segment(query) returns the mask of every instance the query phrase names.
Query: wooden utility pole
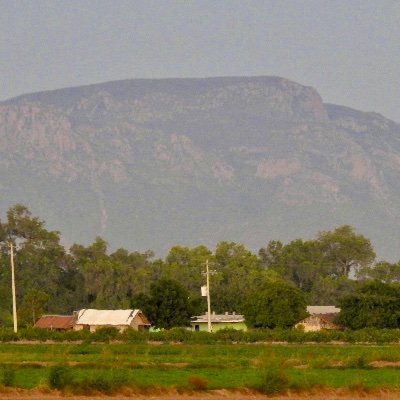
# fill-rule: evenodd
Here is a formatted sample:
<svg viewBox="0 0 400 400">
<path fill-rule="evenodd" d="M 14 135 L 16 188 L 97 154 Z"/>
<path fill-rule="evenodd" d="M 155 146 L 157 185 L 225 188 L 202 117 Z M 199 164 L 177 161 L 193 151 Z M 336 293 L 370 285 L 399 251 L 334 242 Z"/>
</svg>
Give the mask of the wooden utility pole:
<svg viewBox="0 0 400 400">
<path fill-rule="evenodd" d="M 210 286 L 209 271 L 209 267 L 208 258 L 206 261 L 206 272 L 207 292 L 207 302 L 208 314 L 207 312 L 208 318 L 208 332 L 212 332 L 211 315 L 211 310 L 210 291 Z"/>
<path fill-rule="evenodd" d="M 15 279 L 14 257 L 14 247 L 12 242 L 11 241 L 7 244 L 9 244 L 10 250 L 11 273 L 12 283 L 12 291 L 13 311 L 13 318 L 14 332 L 17 333 L 17 321 L 16 300 Z"/>
</svg>

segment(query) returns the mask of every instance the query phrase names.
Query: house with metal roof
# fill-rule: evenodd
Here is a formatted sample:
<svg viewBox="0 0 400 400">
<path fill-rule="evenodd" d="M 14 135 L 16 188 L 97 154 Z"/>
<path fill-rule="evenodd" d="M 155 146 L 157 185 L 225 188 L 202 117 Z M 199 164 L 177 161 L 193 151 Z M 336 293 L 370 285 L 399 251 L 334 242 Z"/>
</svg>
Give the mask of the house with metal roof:
<svg viewBox="0 0 400 400">
<path fill-rule="evenodd" d="M 151 325 L 149 321 L 142 311 L 137 309 L 115 310 L 82 309 L 76 312 L 76 320 L 74 326 L 74 330 L 82 330 L 86 329 L 92 332 L 96 331 L 99 328 L 110 327 L 114 327 L 121 331 L 131 328 L 140 331 L 149 329 Z"/>
<path fill-rule="evenodd" d="M 306 318 L 295 325 L 295 327 L 304 329 L 305 332 L 327 330 L 334 330 L 341 329 L 341 327 L 333 322 L 341 309 L 334 306 L 307 306 L 307 311 L 310 315 Z"/>
<path fill-rule="evenodd" d="M 44 315 L 39 318 L 39 320 L 35 323 L 34 328 L 54 330 L 63 331 L 68 330 L 72 330 L 74 325 L 75 316 L 71 315 Z"/>
<path fill-rule="evenodd" d="M 247 327 L 243 316 L 234 312 L 230 314 L 227 312 L 223 314 L 215 314 L 214 311 L 211 315 L 212 332 L 214 332 L 223 329 L 233 329 L 247 331 Z M 208 314 L 192 317 L 191 326 L 192 331 L 208 331 Z"/>
</svg>

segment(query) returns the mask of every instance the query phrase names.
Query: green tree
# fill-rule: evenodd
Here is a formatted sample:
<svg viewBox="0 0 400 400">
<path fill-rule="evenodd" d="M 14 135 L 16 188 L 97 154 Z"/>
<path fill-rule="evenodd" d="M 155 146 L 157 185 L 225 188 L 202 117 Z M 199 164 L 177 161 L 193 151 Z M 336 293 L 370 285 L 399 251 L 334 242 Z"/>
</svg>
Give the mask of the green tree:
<svg viewBox="0 0 400 400">
<path fill-rule="evenodd" d="M 320 232 L 317 239 L 320 245 L 327 263 L 332 265 L 334 274 L 338 276 L 342 275 L 348 277 L 353 269 L 355 273 L 360 268 L 371 264 L 375 259 L 375 253 L 369 239 L 362 235 L 357 234 L 354 232 L 354 228 L 348 225 L 344 225 L 332 231 Z"/>
<path fill-rule="evenodd" d="M 108 258 L 107 251 L 107 242 L 103 239 L 101 237 L 97 236 L 92 244 L 87 247 L 81 245 L 76 243 L 71 246 L 70 251 L 71 255 L 80 263 L 83 263 L 87 261 L 91 261 L 96 262 L 94 261 L 104 260 Z"/>
<path fill-rule="evenodd" d="M 270 242 L 267 249 L 261 249 L 259 253 L 263 259 L 263 263 L 270 269 L 274 270 L 280 274 L 283 278 L 293 283 L 299 288 L 305 291 L 310 291 L 314 281 L 320 276 L 328 276 L 330 273 L 330 266 L 327 264 L 318 242 L 313 240 L 305 241 L 297 239 L 284 246 L 279 242 Z"/>
<path fill-rule="evenodd" d="M 281 241 L 271 240 L 272 241 L 268 242 L 267 247 L 264 247 L 260 249 L 258 254 L 260 258 L 262 265 L 267 268 L 271 268 L 279 263 L 279 258 L 281 257 L 283 248 L 284 246 L 282 242 Z"/>
<path fill-rule="evenodd" d="M 257 256 L 253 254 L 241 244 L 237 244 L 233 242 L 223 242 L 218 243 L 215 253 L 214 262 L 210 267 L 217 272 L 211 278 L 211 282 L 210 286 L 211 290 L 212 306 L 213 310 L 220 312 L 241 311 L 244 301 L 252 291 L 255 291 L 265 283 L 268 278 L 269 273 L 261 264 Z"/>
<path fill-rule="evenodd" d="M 361 280 L 369 279 L 373 279 L 381 281 L 385 283 L 398 282 L 400 281 L 400 262 L 396 263 L 390 263 L 385 261 L 377 262 L 374 266 L 366 266 L 360 269 L 357 273 L 357 278 Z"/>
<path fill-rule="evenodd" d="M 350 279 L 344 276 L 318 276 L 313 283 L 312 287 L 308 295 L 309 304 L 316 305 L 336 305 L 341 298 L 349 294 L 353 293 L 356 287 L 358 282 L 352 279 Z"/>
<path fill-rule="evenodd" d="M 370 281 L 363 284 L 353 293 L 343 297 L 338 303 L 341 310 L 337 318 L 337 322 L 352 329 L 360 329 L 368 327 L 381 328 L 400 328 L 400 284 L 388 284 L 378 281 Z"/>
<path fill-rule="evenodd" d="M 45 227 L 45 223 L 37 217 L 32 216 L 27 207 L 18 204 L 8 209 L 6 221 L 1 223 L 0 236 L 1 241 L 0 246 L 0 260 L 5 267 L 1 275 L 2 279 L 0 286 L 9 285 L 9 259 L 7 242 L 13 242 L 15 250 L 15 263 L 17 304 L 21 304 L 30 290 L 39 289 L 49 295 L 52 301 L 49 301 L 49 311 L 56 312 L 64 311 L 61 306 L 66 296 L 67 290 L 62 284 L 63 271 L 67 269 L 71 260 L 60 243 L 60 234 L 55 231 L 48 231 Z M 0 288 L 1 292 L 6 288 Z"/>
<path fill-rule="evenodd" d="M 293 326 L 298 322 L 307 316 L 306 305 L 306 298 L 303 292 L 289 283 L 282 281 L 266 282 L 259 291 L 255 291 L 249 296 L 243 309 L 243 313 L 248 324 L 254 327 L 261 328 L 289 328 Z"/>
<path fill-rule="evenodd" d="M 143 296 L 141 301 L 148 301 L 148 306 L 143 306 L 140 302 L 140 298 L 137 304 L 142 306 L 143 311 L 148 313 L 148 317 L 155 327 L 160 328 L 169 329 L 173 327 L 186 326 L 190 325 L 190 318 L 195 314 L 194 301 L 189 297 L 189 293 L 182 284 L 174 280 L 166 279 L 160 279 L 160 280 L 151 284 L 150 293 L 149 297 Z"/>
<path fill-rule="evenodd" d="M 213 257 L 211 251 L 205 246 L 201 245 L 193 248 L 179 246 L 175 246 L 171 248 L 165 260 L 165 264 L 163 266 L 162 277 L 179 281 L 190 293 L 193 296 L 198 296 L 201 287 L 204 283 L 204 278 L 202 275 L 202 271 L 204 271 L 207 258 L 212 264 Z"/>
<path fill-rule="evenodd" d="M 84 280 L 84 287 L 86 302 L 91 307 L 108 309 L 113 308 L 128 308 L 130 305 L 130 299 L 133 294 L 133 283 L 135 279 L 134 272 L 131 268 L 108 259 L 105 259 L 94 262 L 90 261 L 85 262 L 80 268 L 80 272 Z"/>
<path fill-rule="evenodd" d="M 19 316 L 21 320 L 29 324 L 34 325 L 37 319 L 42 315 L 49 300 L 50 296 L 46 293 L 38 289 L 32 288 L 27 291 L 23 299 L 19 308 Z"/>
</svg>

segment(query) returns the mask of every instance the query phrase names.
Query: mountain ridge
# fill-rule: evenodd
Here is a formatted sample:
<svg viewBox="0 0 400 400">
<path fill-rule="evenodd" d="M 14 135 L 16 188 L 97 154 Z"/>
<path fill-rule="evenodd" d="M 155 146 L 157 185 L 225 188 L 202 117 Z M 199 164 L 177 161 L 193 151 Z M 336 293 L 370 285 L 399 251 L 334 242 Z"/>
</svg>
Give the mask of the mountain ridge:
<svg viewBox="0 0 400 400">
<path fill-rule="evenodd" d="M 89 242 L 97 234 L 104 235 L 111 245 L 143 249 L 150 248 L 162 253 L 175 243 L 193 245 L 203 242 L 210 247 L 220 240 L 234 240 L 256 249 L 272 239 L 290 240 L 299 237 L 312 237 L 317 232 L 348 222 L 371 238 L 384 258 L 399 258 L 394 237 L 399 233 L 400 212 L 397 206 L 400 195 L 400 125 L 376 113 L 359 111 L 348 107 L 325 103 L 315 89 L 278 77 L 217 77 L 187 79 L 125 80 L 23 95 L 0 102 L 0 166 L 2 173 L 0 206 L 4 208 L 18 201 L 29 206 L 71 241 Z"/>
</svg>

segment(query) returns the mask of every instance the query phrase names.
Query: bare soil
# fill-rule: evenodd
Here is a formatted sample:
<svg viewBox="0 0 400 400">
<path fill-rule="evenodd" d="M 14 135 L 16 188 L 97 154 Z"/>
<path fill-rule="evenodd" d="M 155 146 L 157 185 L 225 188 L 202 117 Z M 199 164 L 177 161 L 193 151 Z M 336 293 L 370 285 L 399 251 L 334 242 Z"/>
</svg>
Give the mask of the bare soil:
<svg viewBox="0 0 400 400">
<path fill-rule="evenodd" d="M 226 400 L 259 400 L 271 398 L 275 400 L 304 400 L 308 399 L 315 400 L 338 400 L 367 399 L 396 400 L 400 399 L 400 390 L 379 390 L 355 391 L 347 389 L 321 389 L 309 391 L 297 392 L 289 392 L 284 395 L 280 395 L 270 396 L 252 392 L 247 390 L 239 391 L 217 390 L 201 392 L 182 393 L 172 390 L 161 392 L 154 391 L 143 394 L 133 393 L 129 391 L 123 392 L 115 395 L 109 396 L 103 394 L 80 396 L 55 391 L 8 389 L 3 388 L 0 394 L 0 400 L 57 400 L 68 399 L 79 400 L 125 400 L 129 399 L 142 400 Z"/>
</svg>

